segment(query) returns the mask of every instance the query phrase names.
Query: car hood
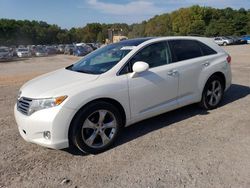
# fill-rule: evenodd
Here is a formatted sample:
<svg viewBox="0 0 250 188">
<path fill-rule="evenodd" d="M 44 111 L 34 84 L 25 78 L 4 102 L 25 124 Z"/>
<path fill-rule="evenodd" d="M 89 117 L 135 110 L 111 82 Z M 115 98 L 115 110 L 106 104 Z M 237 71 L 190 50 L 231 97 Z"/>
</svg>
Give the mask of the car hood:
<svg viewBox="0 0 250 188">
<path fill-rule="evenodd" d="M 43 98 L 54 97 L 62 95 L 67 95 L 67 89 L 72 88 L 72 86 L 79 84 L 84 85 L 95 80 L 99 77 L 99 75 L 95 75 L 76 72 L 65 69 L 62 69 L 42 75 L 25 83 L 20 90 L 21 90 L 21 96 L 27 97 L 30 98 Z"/>
</svg>

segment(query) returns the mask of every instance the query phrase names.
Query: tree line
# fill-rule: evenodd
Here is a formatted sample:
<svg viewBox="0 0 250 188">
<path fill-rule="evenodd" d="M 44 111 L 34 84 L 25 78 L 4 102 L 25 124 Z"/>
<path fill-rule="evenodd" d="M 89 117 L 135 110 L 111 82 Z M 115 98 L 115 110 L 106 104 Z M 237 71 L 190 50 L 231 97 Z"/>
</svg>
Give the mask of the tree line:
<svg viewBox="0 0 250 188">
<path fill-rule="evenodd" d="M 123 34 L 131 38 L 139 37 L 156 36 L 192 35 L 207 36 L 220 36 L 235 35 L 239 36 L 247 34 L 250 34 L 250 10 L 246 10 L 243 8 L 236 10 L 231 8 L 219 9 L 209 7 L 193 6 L 188 8 L 182 8 L 173 12 L 155 16 L 147 21 L 136 24 L 129 25 L 124 23 L 108 24 L 90 23 L 83 27 L 67 29 L 63 29 L 56 25 L 52 25 L 42 21 L 15 20 L 11 19 L 0 19 L 0 45 L 39 44 L 54 44 L 80 42 L 103 42 L 108 36 L 108 29 L 122 29 Z"/>
</svg>

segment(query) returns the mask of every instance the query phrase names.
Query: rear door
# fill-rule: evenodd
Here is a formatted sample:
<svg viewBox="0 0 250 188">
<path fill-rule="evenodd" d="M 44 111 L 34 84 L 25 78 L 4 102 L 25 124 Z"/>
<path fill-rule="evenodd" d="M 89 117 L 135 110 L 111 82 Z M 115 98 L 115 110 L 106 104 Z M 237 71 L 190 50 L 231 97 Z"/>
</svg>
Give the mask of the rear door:
<svg viewBox="0 0 250 188">
<path fill-rule="evenodd" d="M 178 40 L 170 40 L 169 43 L 173 59 L 173 64 L 177 65 L 176 66 L 176 70 L 178 71 L 179 75 L 178 102 L 180 106 L 190 104 L 199 100 L 200 95 L 199 86 L 198 88 L 200 75 L 202 71 L 202 69 L 209 65 L 209 62 L 207 58 L 203 56 L 203 53 L 198 41 L 185 39 L 185 40 L 180 39 Z"/>
</svg>

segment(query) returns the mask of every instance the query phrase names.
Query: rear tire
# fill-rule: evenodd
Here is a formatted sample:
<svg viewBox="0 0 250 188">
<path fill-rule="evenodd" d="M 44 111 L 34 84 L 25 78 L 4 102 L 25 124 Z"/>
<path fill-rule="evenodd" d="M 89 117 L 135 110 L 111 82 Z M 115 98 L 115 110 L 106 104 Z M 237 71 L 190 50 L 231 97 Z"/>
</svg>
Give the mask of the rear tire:
<svg viewBox="0 0 250 188">
<path fill-rule="evenodd" d="M 119 135 L 123 127 L 122 118 L 119 112 L 115 106 L 109 103 L 101 101 L 91 103 L 79 111 L 75 117 L 71 125 L 70 130 L 69 136 L 70 142 L 75 146 L 81 151 L 85 153 L 96 154 L 100 153 L 110 148 L 115 141 Z"/>
<path fill-rule="evenodd" d="M 224 94 L 224 87 L 223 82 L 221 78 L 215 75 L 212 75 L 208 80 L 205 86 L 202 94 L 202 98 L 199 104 L 200 104 L 201 107 L 207 110 L 209 110 L 217 108 L 221 102 L 223 98 Z"/>
</svg>

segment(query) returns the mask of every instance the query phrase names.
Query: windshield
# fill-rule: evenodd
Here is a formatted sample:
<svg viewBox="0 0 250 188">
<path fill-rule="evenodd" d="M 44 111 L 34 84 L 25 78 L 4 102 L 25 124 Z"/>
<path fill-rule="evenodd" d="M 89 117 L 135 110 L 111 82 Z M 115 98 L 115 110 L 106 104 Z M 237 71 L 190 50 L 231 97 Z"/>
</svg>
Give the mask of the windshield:
<svg viewBox="0 0 250 188">
<path fill-rule="evenodd" d="M 74 48 L 74 45 L 67 45 L 66 48 Z"/>
<path fill-rule="evenodd" d="M 37 48 L 37 50 L 35 51 L 40 52 L 46 52 L 46 50 L 42 48 Z"/>
<path fill-rule="evenodd" d="M 85 73 L 94 74 L 101 74 L 109 70 L 119 62 L 126 55 L 130 52 L 132 48 L 124 48 L 126 44 L 119 43 L 115 43 L 117 44 L 111 44 L 99 49 L 88 55 L 75 64 L 67 68 L 73 71 L 81 72 Z"/>
<path fill-rule="evenodd" d="M 6 48 L 0 48 L 0 52 L 8 52 L 8 49 Z"/>
<path fill-rule="evenodd" d="M 28 50 L 29 49 L 22 48 L 17 50 L 20 52 L 27 52 Z"/>
<path fill-rule="evenodd" d="M 146 38 L 141 38 L 135 39 L 125 40 L 121 42 L 108 45 L 97 50 L 96 50 L 85 57 L 76 63 L 66 68 L 66 69 L 78 72 L 81 72 L 91 74 L 101 74 L 106 72 L 112 68 L 121 60 L 133 49 L 140 44 L 153 38 L 150 37 Z"/>
</svg>

